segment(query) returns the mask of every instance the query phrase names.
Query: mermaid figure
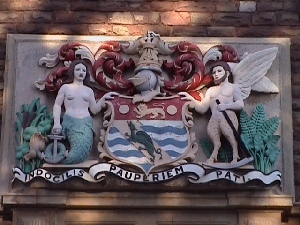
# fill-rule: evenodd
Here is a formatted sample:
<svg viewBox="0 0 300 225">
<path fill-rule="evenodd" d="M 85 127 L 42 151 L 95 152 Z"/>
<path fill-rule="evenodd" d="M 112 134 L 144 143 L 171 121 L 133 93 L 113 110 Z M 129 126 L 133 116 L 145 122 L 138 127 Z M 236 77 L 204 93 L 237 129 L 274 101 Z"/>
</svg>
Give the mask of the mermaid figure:
<svg viewBox="0 0 300 225">
<path fill-rule="evenodd" d="M 65 159 L 64 159 L 59 163 L 63 164 L 75 164 L 80 163 L 87 159 L 92 148 L 93 140 L 93 121 L 91 116 L 83 118 L 74 118 L 66 114 L 63 117 L 62 128 L 63 126 L 62 134 L 68 141 L 70 145 L 70 150 L 67 154 Z"/>
<path fill-rule="evenodd" d="M 51 145 L 51 150 L 55 148 L 55 156 L 65 158 L 57 162 L 61 164 L 73 164 L 80 163 L 86 160 L 88 157 L 92 148 L 93 140 L 93 122 L 91 117 L 89 111 L 94 114 L 98 113 L 105 106 L 104 99 L 113 99 L 113 95 L 118 95 L 114 92 L 106 93 L 97 103 L 95 99 L 93 90 L 88 85 L 89 78 L 90 74 L 88 70 L 88 65 L 86 61 L 82 60 L 74 60 L 69 67 L 68 74 L 71 83 L 67 83 L 61 86 L 54 103 L 53 110 L 54 124 L 52 130 L 52 134 L 59 136 L 60 132 L 67 139 L 70 145 L 70 149 L 66 151 L 62 143 L 56 143 Z M 48 146 L 45 152 L 45 161 L 52 163 L 48 153 L 49 153 Z M 61 123 L 60 119 L 62 111 L 62 105 L 64 105 L 65 111 L 63 118 L 63 122 Z M 58 160 L 52 160 L 53 162 Z"/>
</svg>

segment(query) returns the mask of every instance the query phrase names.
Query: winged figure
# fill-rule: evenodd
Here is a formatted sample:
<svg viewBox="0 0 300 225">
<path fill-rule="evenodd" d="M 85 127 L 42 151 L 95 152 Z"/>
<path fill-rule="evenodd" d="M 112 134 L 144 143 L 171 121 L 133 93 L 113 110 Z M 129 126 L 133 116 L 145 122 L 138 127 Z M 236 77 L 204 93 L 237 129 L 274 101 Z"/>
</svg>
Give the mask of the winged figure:
<svg viewBox="0 0 300 225">
<path fill-rule="evenodd" d="M 268 93 L 278 93 L 279 91 L 278 87 L 267 77 L 265 76 L 267 73 L 277 55 L 278 49 L 277 47 L 273 47 L 256 52 L 243 55 L 241 60 L 238 59 L 236 51 L 232 47 L 224 45 L 219 45 L 209 49 L 205 54 L 203 60 L 207 71 L 211 70 L 211 65 L 215 62 L 219 61 L 223 61 L 227 62 L 231 69 L 233 78 L 233 83 L 238 85 L 241 90 L 242 96 L 244 100 L 250 95 L 251 91 L 263 92 Z"/>
<path fill-rule="evenodd" d="M 218 152 L 221 146 L 220 138 L 223 134 L 232 146 L 233 154 L 232 164 L 236 164 L 240 158 L 238 150 L 238 143 L 242 144 L 239 139 L 239 135 L 237 131 L 238 127 L 238 120 L 234 111 L 239 111 L 243 109 L 244 105 L 243 100 L 250 96 L 251 90 L 256 91 L 278 93 L 279 91 L 275 84 L 265 76 L 276 56 L 278 48 L 271 48 L 247 55 L 239 62 L 236 51 L 229 46 L 217 46 L 210 49 L 204 56 L 203 60 L 206 67 L 206 72 L 211 72 L 215 85 L 209 88 L 205 94 L 204 98 L 200 101 L 196 100 L 186 92 L 179 93 L 183 100 L 188 100 L 192 101 L 194 107 L 197 112 L 203 114 L 210 109 L 212 114 L 207 127 L 207 132 L 214 145 L 213 151 L 210 157 L 207 161 L 207 164 L 212 164 L 217 161 Z M 249 162 L 251 158 L 246 149 L 242 149 Z M 229 82 L 229 78 L 232 73 L 233 79 L 233 83 Z"/>
</svg>

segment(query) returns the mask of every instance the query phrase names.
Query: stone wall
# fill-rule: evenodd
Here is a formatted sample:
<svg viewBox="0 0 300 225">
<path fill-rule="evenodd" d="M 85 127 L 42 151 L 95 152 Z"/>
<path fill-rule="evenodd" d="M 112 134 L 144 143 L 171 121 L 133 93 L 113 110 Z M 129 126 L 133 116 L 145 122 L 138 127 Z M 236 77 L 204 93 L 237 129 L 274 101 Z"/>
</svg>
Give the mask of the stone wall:
<svg viewBox="0 0 300 225">
<path fill-rule="evenodd" d="M 300 56 L 300 12 L 299 0 L 277 0 L 273 1 L 263 0 L 250 1 L 220 0 L 179 1 L 175 0 L 164 1 L 128 0 L 87 1 L 55 0 L 0 0 L 0 82 L 1 96 L 3 87 L 3 74 L 5 67 L 6 35 L 10 33 L 29 34 L 59 34 L 82 35 L 117 35 L 121 36 L 128 35 L 143 35 L 148 30 L 152 30 L 163 36 L 182 36 L 215 37 L 287 37 L 291 39 L 291 57 L 293 101 L 293 122 L 294 138 L 294 156 L 296 196 L 296 200 L 300 202 L 300 176 L 297 172 L 300 167 L 300 68 Z M 1 97 L 0 107 L 3 102 Z"/>
</svg>

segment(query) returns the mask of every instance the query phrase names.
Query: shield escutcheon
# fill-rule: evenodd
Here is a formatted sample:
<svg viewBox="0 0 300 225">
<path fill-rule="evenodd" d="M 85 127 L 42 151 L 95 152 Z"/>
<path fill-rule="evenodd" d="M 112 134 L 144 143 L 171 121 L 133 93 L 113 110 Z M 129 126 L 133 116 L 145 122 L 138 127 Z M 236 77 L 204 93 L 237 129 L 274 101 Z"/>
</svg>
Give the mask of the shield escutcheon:
<svg viewBox="0 0 300 225">
<path fill-rule="evenodd" d="M 144 172 L 148 173 L 155 168 L 171 165 L 177 162 L 184 163 L 194 158 L 195 153 L 197 149 L 197 145 L 194 139 L 194 135 L 191 135 L 190 127 L 193 127 L 192 115 L 188 110 L 188 102 L 181 99 L 177 96 L 169 98 L 154 98 L 151 102 L 143 103 L 132 103 L 132 98 L 125 96 L 119 96 L 107 102 L 110 108 L 108 111 L 111 115 L 109 116 L 110 121 L 106 123 L 106 127 L 105 136 L 101 155 L 111 158 L 114 163 L 129 164 L 139 168 Z"/>
</svg>

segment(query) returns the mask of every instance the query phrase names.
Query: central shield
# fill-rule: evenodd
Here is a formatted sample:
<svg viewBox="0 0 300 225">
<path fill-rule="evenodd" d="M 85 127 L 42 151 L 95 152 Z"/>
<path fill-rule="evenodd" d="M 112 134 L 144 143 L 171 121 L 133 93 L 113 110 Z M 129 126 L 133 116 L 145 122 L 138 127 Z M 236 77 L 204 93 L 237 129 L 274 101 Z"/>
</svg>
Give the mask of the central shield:
<svg viewBox="0 0 300 225">
<path fill-rule="evenodd" d="M 189 161 L 194 157 L 197 146 L 191 133 L 189 128 L 193 125 L 192 120 L 192 115 L 188 110 L 188 102 L 180 99 L 180 97 L 164 98 L 154 98 L 151 102 L 143 103 L 132 103 L 132 98 L 122 96 L 118 96 L 106 103 L 110 106 L 103 117 L 110 119 L 103 122 L 106 127 L 104 141 L 100 152 L 102 157 L 109 157 L 114 163 L 127 164 L 137 167 L 148 173 L 155 168 L 171 165 L 177 162 L 184 163 Z"/>
</svg>

